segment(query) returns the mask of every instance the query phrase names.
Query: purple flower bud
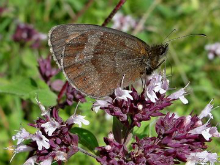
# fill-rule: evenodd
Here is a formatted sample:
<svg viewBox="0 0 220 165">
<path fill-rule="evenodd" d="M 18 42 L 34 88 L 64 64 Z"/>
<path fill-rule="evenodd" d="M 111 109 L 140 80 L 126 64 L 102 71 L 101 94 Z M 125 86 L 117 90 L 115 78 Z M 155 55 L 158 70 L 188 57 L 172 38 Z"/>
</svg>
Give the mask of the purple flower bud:
<svg viewBox="0 0 220 165">
<path fill-rule="evenodd" d="M 51 56 L 49 56 L 45 59 L 42 58 L 38 60 L 39 67 L 38 68 L 38 69 L 43 80 L 47 83 L 49 83 L 50 78 L 57 74 L 59 71 L 58 69 L 52 68 L 51 63 Z"/>
<path fill-rule="evenodd" d="M 32 48 L 39 48 L 40 46 L 40 44 L 41 40 L 45 40 L 47 39 L 47 35 L 37 32 L 31 25 L 19 23 L 16 28 L 15 32 L 13 36 L 13 40 L 16 42 L 18 42 L 22 44 L 24 44 L 30 42 L 32 43 Z"/>
<path fill-rule="evenodd" d="M 73 103 L 73 101 L 79 102 L 80 101 L 82 103 L 86 101 L 85 98 L 86 97 L 70 85 L 68 84 L 66 91 L 66 101 L 67 105 L 72 105 Z"/>
</svg>

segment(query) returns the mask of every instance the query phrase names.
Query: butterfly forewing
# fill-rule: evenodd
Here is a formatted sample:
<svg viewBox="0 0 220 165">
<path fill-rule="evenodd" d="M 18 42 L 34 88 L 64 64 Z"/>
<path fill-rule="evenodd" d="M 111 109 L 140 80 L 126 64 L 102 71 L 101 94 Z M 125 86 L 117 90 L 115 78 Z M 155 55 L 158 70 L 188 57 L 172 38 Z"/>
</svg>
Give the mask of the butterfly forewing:
<svg viewBox="0 0 220 165">
<path fill-rule="evenodd" d="M 50 44 L 53 55 L 57 62 L 61 67 L 69 82 L 76 88 L 86 95 L 97 98 L 105 96 L 112 93 L 114 89 L 120 85 L 123 75 L 125 75 L 124 84 L 122 85 L 126 86 L 138 79 L 144 71 L 145 67 L 142 62 L 144 54 L 146 56 L 146 49 L 147 45 L 142 41 L 137 38 L 122 32 L 108 28 L 91 25 L 71 25 L 65 26 L 60 25 L 51 30 L 50 34 L 56 33 L 56 35 L 50 37 L 51 41 Z"/>
</svg>

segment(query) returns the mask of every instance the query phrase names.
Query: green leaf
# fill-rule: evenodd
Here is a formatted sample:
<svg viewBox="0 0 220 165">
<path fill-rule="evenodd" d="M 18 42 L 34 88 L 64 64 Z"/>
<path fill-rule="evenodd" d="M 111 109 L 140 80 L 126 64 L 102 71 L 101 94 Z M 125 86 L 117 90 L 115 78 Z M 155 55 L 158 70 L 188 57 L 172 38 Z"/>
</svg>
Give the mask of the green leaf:
<svg viewBox="0 0 220 165">
<path fill-rule="evenodd" d="M 32 101 L 32 102 L 36 103 L 36 101 L 34 100 L 37 95 L 38 97 L 38 98 L 44 106 L 52 106 L 56 104 L 56 102 L 57 96 L 47 87 L 43 89 L 39 89 L 38 85 L 37 84 L 33 79 L 29 78 L 26 78 L 16 82 L 11 82 L 5 85 L 1 86 L 0 87 L 0 93 L 12 94 L 22 98 L 25 99 L 31 99 Z"/>
<path fill-rule="evenodd" d="M 115 117 L 113 117 L 113 122 L 112 129 L 114 136 L 115 140 L 120 143 L 123 137 L 123 124 Z"/>
<path fill-rule="evenodd" d="M 30 93 L 30 97 L 32 101 L 32 102 L 36 103 L 35 99 L 36 97 L 37 96 L 41 103 L 45 106 L 52 106 L 56 105 L 57 95 L 53 93 L 50 89 L 37 89 L 39 90 L 35 90 Z"/>
<path fill-rule="evenodd" d="M 141 127 L 135 127 L 133 133 L 140 138 L 143 138 L 147 136 L 148 137 L 154 136 L 156 135 L 155 130 L 155 126 L 156 120 L 155 122 L 156 118 L 151 118 L 151 120 L 150 121 L 146 121 L 141 123 Z"/>
<path fill-rule="evenodd" d="M 96 138 L 93 133 L 85 129 L 77 127 L 75 127 L 71 129 L 71 132 L 78 135 L 79 139 L 79 143 L 83 145 L 84 147 L 88 148 L 91 152 L 95 153 L 95 148 L 99 146 L 98 143 L 97 139 Z"/>
<path fill-rule="evenodd" d="M 17 82 L 11 82 L 6 85 L 0 86 L 0 93 L 2 93 L 13 94 L 23 98 L 28 98 L 30 92 L 37 89 L 37 85 L 35 81 L 32 79 L 25 78 Z"/>
</svg>

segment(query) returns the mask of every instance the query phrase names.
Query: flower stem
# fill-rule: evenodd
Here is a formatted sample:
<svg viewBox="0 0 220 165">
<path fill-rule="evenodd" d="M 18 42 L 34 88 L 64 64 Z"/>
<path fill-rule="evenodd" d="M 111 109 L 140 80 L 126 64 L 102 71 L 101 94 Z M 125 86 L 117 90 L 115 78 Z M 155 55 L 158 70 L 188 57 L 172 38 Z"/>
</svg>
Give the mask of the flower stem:
<svg viewBox="0 0 220 165">
<path fill-rule="evenodd" d="M 83 153 L 87 155 L 96 159 L 98 158 L 98 157 L 90 153 L 83 149 L 79 147 L 78 146 L 78 150 Z"/>
<path fill-rule="evenodd" d="M 103 24 L 102 25 L 102 26 L 106 26 L 110 21 L 116 13 L 122 6 L 126 1 L 127 0 L 120 0 L 119 2 L 109 15 L 105 20 Z"/>
<path fill-rule="evenodd" d="M 59 104 L 62 97 L 64 93 L 64 91 L 65 91 L 68 84 L 68 81 L 66 81 L 64 85 L 63 84 L 62 88 L 59 93 L 58 96 L 57 100 L 58 104 Z"/>
</svg>

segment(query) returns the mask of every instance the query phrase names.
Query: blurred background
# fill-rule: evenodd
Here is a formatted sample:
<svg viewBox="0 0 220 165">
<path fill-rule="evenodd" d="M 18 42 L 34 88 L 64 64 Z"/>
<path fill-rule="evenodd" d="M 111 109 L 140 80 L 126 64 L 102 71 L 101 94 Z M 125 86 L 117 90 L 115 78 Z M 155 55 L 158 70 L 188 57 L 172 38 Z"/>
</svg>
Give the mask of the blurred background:
<svg viewBox="0 0 220 165">
<path fill-rule="evenodd" d="M 37 93 L 42 104 L 48 107 L 56 104 L 56 91 L 52 92 L 47 85 L 42 79 L 38 70 L 38 59 L 50 56 L 49 48 L 47 42 L 47 33 L 54 26 L 59 24 L 78 23 L 94 24 L 101 25 L 118 2 L 118 0 L 6 0 L 1 0 L 0 3 L 0 147 L 0 165 L 7 165 L 14 153 L 4 148 L 17 144 L 10 139 L 20 127 L 25 127 L 27 123 L 32 122 L 41 114 L 39 108 L 36 104 L 35 98 Z M 203 33 L 208 37 L 195 36 L 178 39 L 170 43 L 169 49 L 166 62 L 161 68 L 166 68 L 167 75 L 170 80 L 170 87 L 177 89 L 182 88 L 190 81 L 187 98 L 190 104 L 184 105 L 179 101 L 165 110 L 175 112 L 179 115 L 187 115 L 191 113 L 199 114 L 204 107 L 213 99 L 214 108 L 220 104 L 220 18 L 220 0 L 214 0 L 210 1 L 188 0 L 128 0 L 107 26 L 121 30 L 138 37 L 150 45 L 164 43 L 165 39 L 173 29 L 177 29 L 166 40 L 190 34 Z M 87 98 L 87 102 L 80 104 L 79 108 L 80 114 L 87 116 L 86 119 L 90 120 L 90 125 L 84 127 L 96 135 L 99 145 L 104 145 L 102 138 L 111 130 L 112 120 L 101 111 L 97 114 L 91 111 L 92 99 Z M 96 161 L 80 153 L 76 153 L 66 164 L 98 164 Z M 16 155 L 11 164 L 16 165 L 24 163 L 28 153 L 21 153 Z M 218 152 L 220 155 L 220 141 L 215 138 L 208 149 L 212 152 Z M 214 118 L 211 122 L 219 127 L 220 115 L 220 108 L 213 110 Z M 61 115 L 65 120 L 72 113 L 76 105 L 67 108 L 65 111 L 61 111 Z M 54 79 L 60 79 L 65 80 L 61 73 L 56 75 Z M 135 131 L 143 134 L 145 129 L 143 124 L 142 127 Z M 53 61 L 52 66 L 57 67 Z"/>
</svg>

